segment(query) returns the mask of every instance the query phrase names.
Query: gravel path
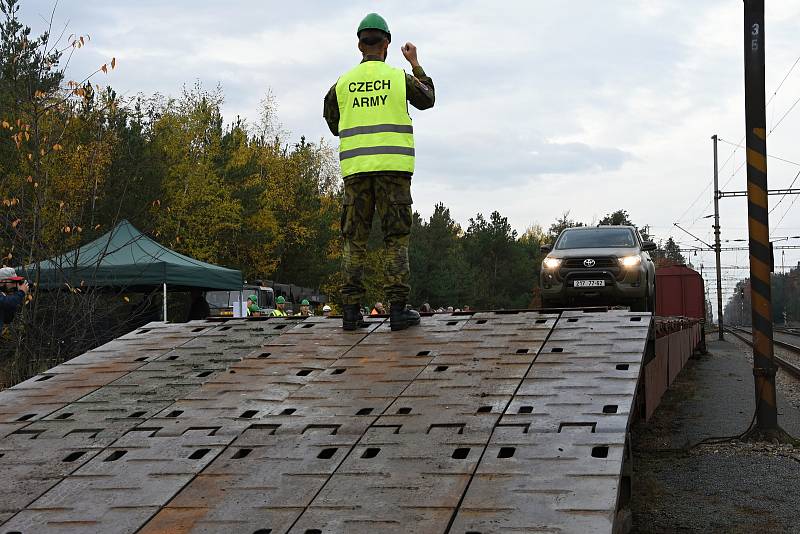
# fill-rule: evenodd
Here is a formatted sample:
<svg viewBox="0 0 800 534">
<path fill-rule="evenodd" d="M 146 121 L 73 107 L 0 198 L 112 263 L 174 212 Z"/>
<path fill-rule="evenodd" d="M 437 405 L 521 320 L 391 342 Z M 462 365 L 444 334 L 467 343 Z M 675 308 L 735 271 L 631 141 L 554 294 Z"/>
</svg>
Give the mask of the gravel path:
<svg viewBox="0 0 800 534">
<path fill-rule="evenodd" d="M 753 381 L 751 367 L 746 355 L 750 348 L 731 342 L 709 341 L 710 354 L 691 359 L 667 394 L 650 422 L 637 424 L 633 431 L 634 480 L 631 507 L 635 533 L 702 532 L 800 532 L 797 511 L 800 507 L 800 448 L 784 445 L 730 441 L 723 443 L 694 446 L 702 439 L 714 436 L 735 436 L 747 428 L 753 416 Z M 783 396 L 778 396 L 782 427 L 797 437 L 800 433 L 800 411 Z"/>
</svg>

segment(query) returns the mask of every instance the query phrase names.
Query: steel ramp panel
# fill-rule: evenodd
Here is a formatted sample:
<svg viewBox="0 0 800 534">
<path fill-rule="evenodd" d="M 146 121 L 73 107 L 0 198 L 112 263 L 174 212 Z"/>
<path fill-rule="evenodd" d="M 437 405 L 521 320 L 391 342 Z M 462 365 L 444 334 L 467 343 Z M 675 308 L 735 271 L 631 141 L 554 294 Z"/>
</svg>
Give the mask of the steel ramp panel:
<svg viewBox="0 0 800 534">
<path fill-rule="evenodd" d="M 452 524 L 452 532 L 611 532 L 614 524 L 626 439 L 643 357 L 650 331 L 652 317 L 648 314 L 612 310 L 605 313 L 563 312 L 520 387 L 518 394 L 502 416 Z"/>
<path fill-rule="evenodd" d="M 580 533 L 611 532 L 615 513 L 625 441 L 625 434 L 587 434 L 575 435 L 554 434 L 546 436 L 509 429 L 516 432 L 517 437 L 494 435 L 491 444 L 487 447 L 480 465 L 454 521 L 451 532 L 569 532 Z M 597 447 L 603 448 L 605 457 L 597 458 L 591 455 Z"/>
</svg>

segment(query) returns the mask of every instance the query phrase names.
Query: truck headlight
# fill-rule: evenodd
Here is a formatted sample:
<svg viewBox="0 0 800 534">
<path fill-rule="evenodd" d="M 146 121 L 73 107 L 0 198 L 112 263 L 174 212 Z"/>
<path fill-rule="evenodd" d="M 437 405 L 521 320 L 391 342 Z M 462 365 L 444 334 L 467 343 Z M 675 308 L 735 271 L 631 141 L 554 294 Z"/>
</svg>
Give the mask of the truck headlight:
<svg viewBox="0 0 800 534">
<path fill-rule="evenodd" d="M 641 257 L 638 255 L 634 255 L 632 256 L 628 256 L 619 258 L 619 261 L 622 266 L 626 268 L 630 268 L 639 266 L 641 262 Z"/>
<path fill-rule="evenodd" d="M 559 267 L 561 263 L 562 260 L 560 259 L 550 257 L 546 257 L 543 261 L 543 264 L 546 269 L 555 269 Z"/>
</svg>

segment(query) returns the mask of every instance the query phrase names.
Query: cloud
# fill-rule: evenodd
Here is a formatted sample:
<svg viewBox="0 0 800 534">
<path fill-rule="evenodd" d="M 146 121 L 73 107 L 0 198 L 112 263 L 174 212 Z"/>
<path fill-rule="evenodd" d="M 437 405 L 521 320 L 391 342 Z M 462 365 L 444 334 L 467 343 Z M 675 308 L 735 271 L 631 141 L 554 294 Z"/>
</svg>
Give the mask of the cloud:
<svg viewBox="0 0 800 534">
<path fill-rule="evenodd" d="M 467 187 L 479 188 L 510 189 L 525 183 L 535 182 L 549 175 L 579 174 L 583 177 L 601 172 L 620 169 L 633 155 L 615 148 L 597 147 L 577 142 L 560 143 L 541 139 L 519 139 L 511 133 L 504 135 L 485 132 L 481 135 L 461 136 L 455 139 L 442 138 L 430 135 L 421 135 L 417 145 L 422 147 L 418 152 L 418 161 L 424 170 L 427 179 L 433 179 L 452 189 Z"/>
</svg>

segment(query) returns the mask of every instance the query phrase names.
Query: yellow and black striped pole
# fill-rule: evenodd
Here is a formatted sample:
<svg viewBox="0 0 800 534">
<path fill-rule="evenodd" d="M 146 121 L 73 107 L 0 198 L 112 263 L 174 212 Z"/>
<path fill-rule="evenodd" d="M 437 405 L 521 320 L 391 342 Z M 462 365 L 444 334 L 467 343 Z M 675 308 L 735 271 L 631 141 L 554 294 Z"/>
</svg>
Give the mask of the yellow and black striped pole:
<svg viewBox="0 0 800 534">
<path fill-rule="evenodd" d="M 764 4 L 764 0 L 744 0 L 744 27 L 745 85 L 748 215 L 753 344 L 754 356 L 754 375 L 756 398 L 756 431 L 770 432 L 778 429 L 775 380 L 776 367 L 774 359 L 770 277 L 772 269 L 772 258 L 769 238 L 766 133 L 765 89 Z"/>
</svg>

